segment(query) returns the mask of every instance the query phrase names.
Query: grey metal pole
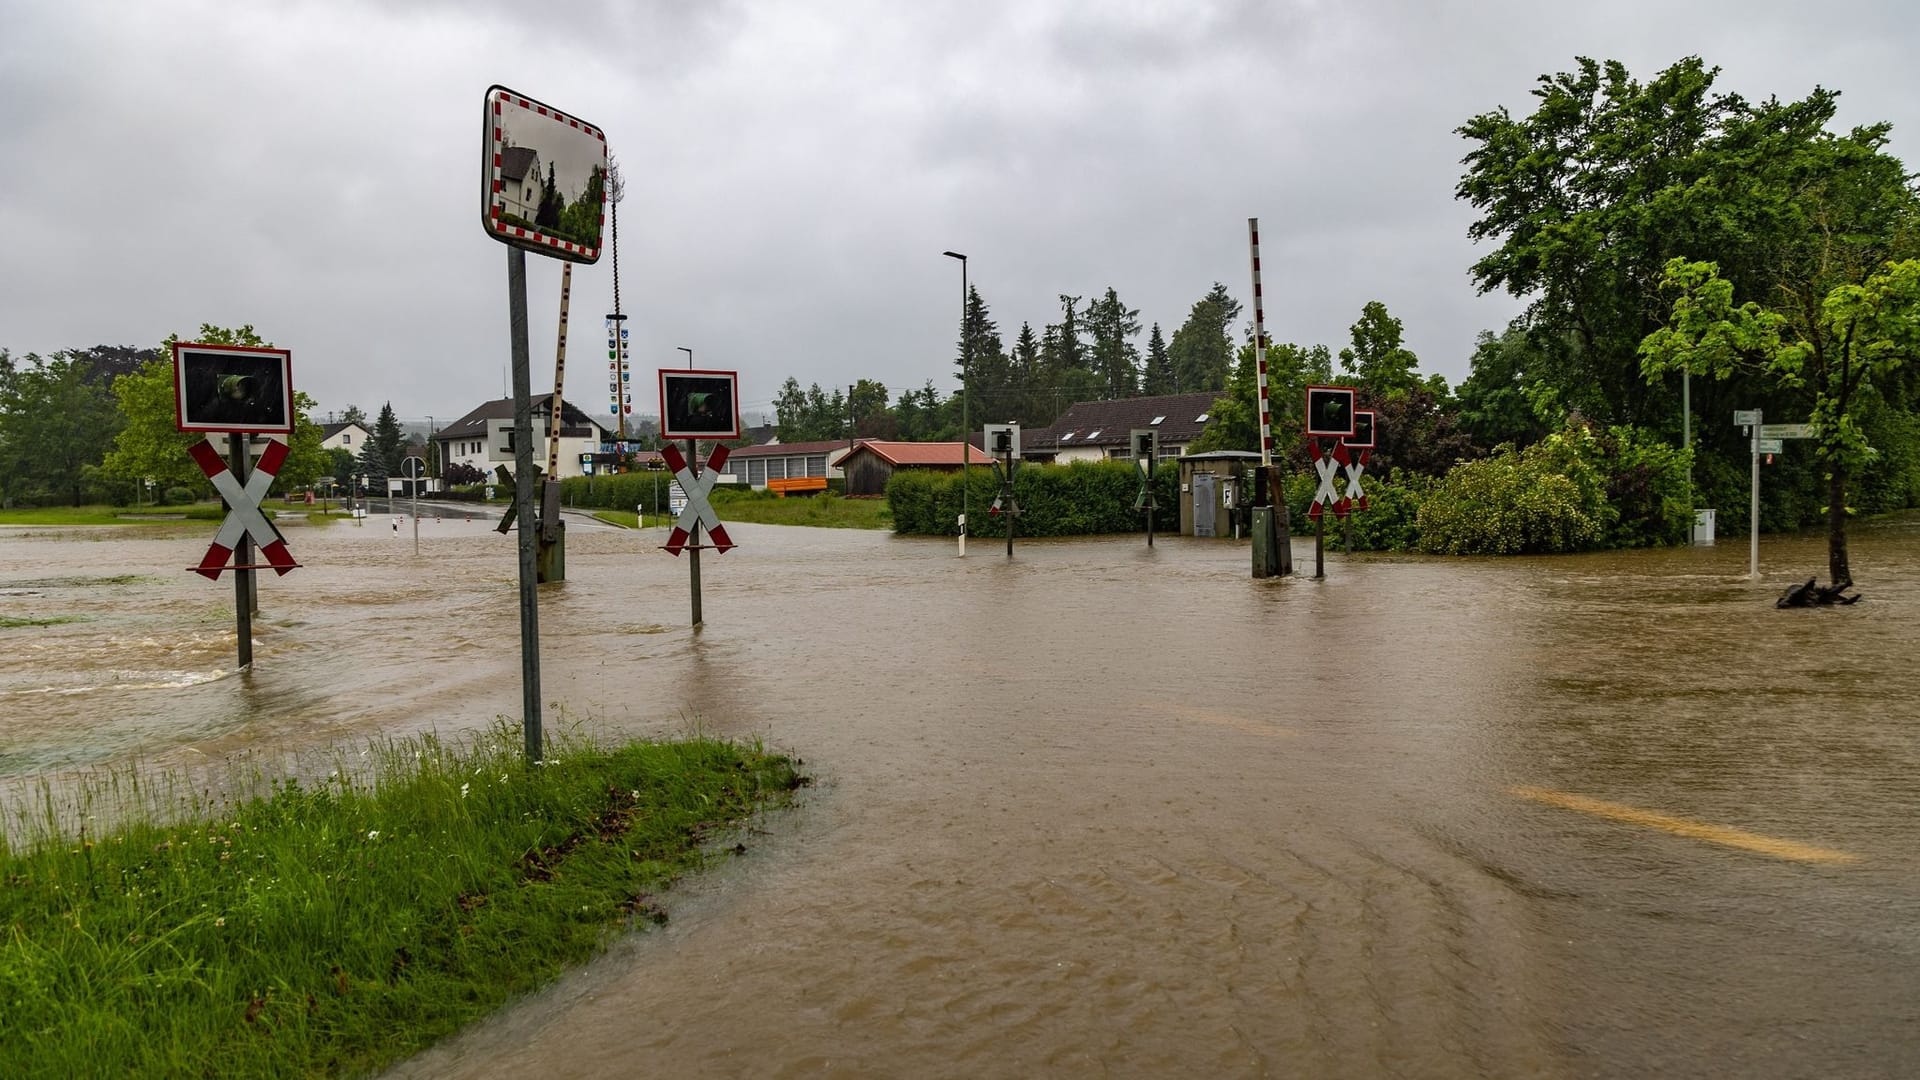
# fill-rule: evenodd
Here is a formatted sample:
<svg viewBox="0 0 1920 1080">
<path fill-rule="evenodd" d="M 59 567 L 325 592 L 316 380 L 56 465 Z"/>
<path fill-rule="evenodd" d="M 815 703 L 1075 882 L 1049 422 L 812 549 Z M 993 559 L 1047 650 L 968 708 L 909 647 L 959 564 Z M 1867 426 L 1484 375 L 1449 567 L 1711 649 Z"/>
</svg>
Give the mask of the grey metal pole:
<svg viewBox="0 0 1920 1080">
<path fill-rule="evenodd" d="M 418 487 L 420 480 L 416 478 L 410 481 L 411 489 L 411 509 L 413 517 L 413 532 L 414 552 L 417 557 L 419 553 L 419 522 L 418 499 Z"/>
<path fill-rule="evenodd" d="M 250 667 L 252 660 L 251 630 L 252 626 L 251 570 L 237 568 L 235 572 L 236 628 L 239 667 L 244 670 Z M 249 460 L 245 436 L 233 432 L 229 437 L 229 466 L 239 484 L 244 487 L 247 479 Z M 235 549 L 235 566 L 244 567 L 253 563 L 253 543 L 250 535 L 243 533 Z"/>
<path fill-rule="evenodd" d="M 967 332 L 966 315 L 968 296 L 968 256 L 951 250 L 942 254 L 960 261 L 962 268 L 962 298 L 960 327 L 962 336 L 962 390 L 963 408 L 962 423 L 963 469 L 961 525 L 959 531 L 959 555 L 964 558 L 968 527 L 970 464 L 970 363 L 971 341 Z"/>
<path fill-rule="evenodd" d="M 1013 456 L 1010 446 L 1004 457 L 1006 476 L 1006 502 L 1007 530 L 1006 555 L 1009 559 L 1013 557 L 1014 549 L 1014 539 L 1017 522 L 1017 518 L 1014 512 L 1017 505 L 1013 495 Z"/>
<path fill-rule="evenodd" d="M 534 463 L 532 439 L 526 274 L 526 254 L 520 247 L 508 247 L 511 366 L 514 403 L 515 493 L 518 557 L 518 585 L 523 681 L 523 727 L 526 760 L 537 765 L 543 754 L 538 630 Z"/>
<path fill-rule="evenodd" d="M 1156 462 L 1153 456 L 1149 456 L 1146 470 L 1147 484 L 1147 540 L 1149 548 L 1154 547 L 1154 520 L 1156 507 L 1153 480 Z"/>
<path fill-rule="evenodd" d="M 1760 510 L 1760 464 L 1759 443 L 1763 412 L 1757 409 L 1753 411 L 1755 421 L 1750 438 L 1751 464 L 1750 578 L 1757 580 L 1760 576 L 1758 558 L 1758 545 Z"/>
<path fill-rule="evenodd" d="M 692 625 L 697 628 L 702 624 L 700 558 L 702 524 L 696 519 L 690 534 L 692 543 L 689 549 L 690 561 L 691 605 Z M 689 473 L 697 483 L 700 473 L 700 463 L 696 455 L 697 443 L 690 438 L 687 442 L 687 454 Z"/>
</svg>

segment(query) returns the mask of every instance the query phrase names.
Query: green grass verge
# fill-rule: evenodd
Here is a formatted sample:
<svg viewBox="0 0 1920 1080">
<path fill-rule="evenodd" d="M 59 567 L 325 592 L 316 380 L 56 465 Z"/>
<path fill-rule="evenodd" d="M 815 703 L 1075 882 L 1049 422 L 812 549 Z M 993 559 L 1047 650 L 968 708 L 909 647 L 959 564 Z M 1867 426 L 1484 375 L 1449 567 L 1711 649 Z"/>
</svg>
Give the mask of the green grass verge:
<svg viewBox="0 0 1920 1080">
<path fill-rule="evenodd" d="M 737 522 L 838 528 L 886 529 L 892 526 L 891 515 L 885 499 L 849 499 L 833 494 L 779 497 L 770 492 L 721 489 L 713 493 L 714 508 L 723 522 Z"/>
<path fill-rule="evenodd" d="M 285 780 L 234 800 L 181 788 L 183 780 L 115 774 L 68 798 L 44 788 L 32 809 L 15 809 L 0 848 L 0 1001 L 6 1034 L 0 1041 L 0 1076 L 313 1076 L 362 1073 L 411 1054 L 594 954 L 622 930 L 666 918 L 654 894 L 708 857 L 716 833 L 805 783 L 785 757 L 710 739 L 616 747 L 562 746 L 542 768 L 520 763 L 517 732 L 457 748 L 426 738 L 383 745 L 364 779 Z"/>
<path fill-rule="evenodd" d="M 0 616 L 0 629 L 6 629 L 30 627 L 44 627 L 81 621 L 81 615 L 57 615 L 56 616 L 24 617 Z"/>
<path fill-rule="evenodd" d="M 70 526 L 115 525 L 123 526 L 167 524 L 185 520 L 223 520 L 227 511 L 215 502 L 178 506 L 115 507 L 100 505 L 76 507 L 37 507 L 0 510 L 0 526 Z M 275 511 L 270 507 L 262 509 L 269 520 L 275 516 Z"/>
<path fill-rule="evenodd" d="M 631 529 L 638 527 L 638 515 L 633 512 L 613 510 L 597 510 L 592 512 L 592 516 L 596 519 L 607 523 Z"/>
</svg>

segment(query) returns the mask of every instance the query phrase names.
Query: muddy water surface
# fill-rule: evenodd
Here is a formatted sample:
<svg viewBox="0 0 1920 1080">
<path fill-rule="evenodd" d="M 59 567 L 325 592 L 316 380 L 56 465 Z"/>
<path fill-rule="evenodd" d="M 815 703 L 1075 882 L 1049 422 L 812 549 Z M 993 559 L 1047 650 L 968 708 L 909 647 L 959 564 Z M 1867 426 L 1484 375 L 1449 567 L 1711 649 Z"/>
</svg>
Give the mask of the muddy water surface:
<svg viewBox="0 0 1920 1080">
<path fill-rule="evenodd" d="M 686 570 L 645 533 L 574 529 L 565 585 L 544 590 L 541 622 L 548 721 L 619 733 L 756 735 L 804 757 L 820 785 L 721 871 L 674 894 L 672 922 L 398 1071 L 407 1076 L 1899 1076 L 1920 1073 L 1920 520 L 1862 527 L 1853 556 L 1868 602 L 1847 610 L 1775 612 L 1770 597 L 1824 562 L 1819 538 L 1765 544 L 1766 582 L 1745 582 L 1745 546 L 1533 560 L 1331 559 L 1327 581 L 1249 582 L 1245 545 L 1161 538 L 1020 544 L 1016 557 L 873 533 L 738 526 L 739 550 L 706 560 L 705 629 L 687 630 Z M 301 571 L 264 582 L 255 671 L 232 675 L 231 589 L 190 575 L 208 528 L 0 534 L 0 615 L 79 617 L 61 625 L 0 631 L 0 767 L 11 779 L 136 757 L 161 764 L 331 746 L 381 732 L 473 729 L 520 711 L 512 541 L 456 518 L 422 524 L 423 555 L 378 517 L 368 526 L 289 530 Z"/>
</svg>

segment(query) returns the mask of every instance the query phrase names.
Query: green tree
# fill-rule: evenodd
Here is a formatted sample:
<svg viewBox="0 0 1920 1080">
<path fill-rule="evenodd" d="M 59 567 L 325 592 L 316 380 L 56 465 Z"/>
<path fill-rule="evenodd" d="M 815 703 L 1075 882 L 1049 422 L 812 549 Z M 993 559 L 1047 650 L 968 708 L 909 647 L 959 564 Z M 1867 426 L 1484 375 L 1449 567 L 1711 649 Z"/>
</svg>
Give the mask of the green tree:
<svg viewBox="0 0 1920 1080">
<path fill-rule="evenodd" d="M 860 379 L 852 387 L 847 401 L 856 438 L 892 439 L 898 436 L 898 424 L 890 408 L 887 386 L 875 380 Z"/>
<path fill-rule="evenodd" d="M 1470 374 L 1456 390 L 1459 424 L 1478 446 L 1494 447 L 1507 442 L 1523 448 L 1560 426 L 1565 417 L 1557 390 L 1541 381 L 1536 373 L 1541 356 L 1522 320 L 1514 320 L 1499 337 L 1485 330 L 1479 335 L 1470 363 Z"/>
<path fill-rule="evenodd" d="M 389 400 L 384 404 L 375 423 L 368 445 L 378 455 L 382 465 L 381 476 L 386 477 L 402 475 L 401 464 L 405 449 L 405 437 Z"/>
<path fill-rule="evenodd" d="M 1355 378 L 1360 386 L 1382 399 L 1404 394 L 1421 384 L 1416 372 L 1418 361 L 1414 353 L 1403 346 L 1403 322 L 1390 314 L 1382 302 L 1376 300 L 1365 303 L 1361 316 L 1350 328 L 1351 345 L 1339 352 L 1342 369 Z"/>
<path fill-rule="evenodd" d="M 831 440 L 845 437 L 847 418 L 846 395 L 837 389 L 830 395 L 816 382 L 803 390 L 794 378 L 788 377 L 774 400 L 776 436 L 782 443 L 793 443 Z"/>
<path fill-rule="evenodd" d="M 30 353 L 24 365 L 16 366 L 9 357 L 0 368 L 0 472 L 0 496 L 9 504 L 20 498 L 57 498 L 78 506 L 85 501 L 89 481 L 122 420 L 109 389 L 93 377 L 93 367 L 84 354 L 62 353 L 45 359 Z"/>
<path fill-rule="evenodd" d="M 1104 385 L 1104 396 L 1113 399 L 1130 398 L 1138 392 L 1139 374 L 1139 351 L 1132 341 L 1141 330 L 1138 309 L 1127 308 L 1119 299 L 1115 289 L 1109 286 L 1104 295 L 1087 306 L 1085 322 L 1091 338 L 1091 368 Z"/>
<path fill-rule="evenodd" d="M 1807 397 L 1819 456 L 1826 470 L 1829 579 L 1834 586 L 1851 582 L 1846 526 L 1848 478 L 1870 460 L 1871 452 L 1855 413 L 1865 398 L 1911 363 L 1920 351 L 1920 259 L 1889 262 L 1855 282 L 1842 281 L 1820 293 L 1787 294 L 1775 308 L 1750 300 L 1736 304 L 1734 284 L 1719 275 L 1715 264 L 1674 259 L 1666 268 L 1665 283 L 1678 294 L 1668 325 L 1647 336 L 1642 347 L 1646 374 L 1653 379 L 1676 369 L 1723 379 L 1743 370 L 1758 374 L 1776 387 Z M 1848 236 L 1826 237 L 1833 258 L 1824 268 L 1845 275 Z"/>
<path fill-rule="evenodd" d="M 153 480 L 157 488 L 188 487 L 205 493 L 210 487 L 190 456 L 189 447 L 205 438 L 199 433 L 183 433 L 176 428 L 175 385 L 170 352 L 179 335 L 169 335 L 153 359 L 131 373 L 114 378 L 112 386 L 122 422 L 100 469 L 107 477 L 130 482 Z M 311 421 L 312 399 L 302 391 L 294 393 L 294 431 L 289 442 L 289 456 L 276 479 L 276 490 L 286 490 L 309 483 L 327 468 L 319 427 Z M 194 340 L 201 343 L 246 346 L 269 346 L 249 324 L 232 330 L 203 323 Z"/>
<path fill-rule="evenodd" d="M 368 419 L 364 411 L 357 405 L 349 404 L 341 414 L 339 422 L 345 424 L 358 424 L 365 428 L 368 423 Z"/>
<path fill-rule="evenodd" d="M 1306 386 L 1329 382 L 1332 377 L 1332 355 L 1325 345 L 1303 346 L 1284 342 L 1267 348 L 1270 421 L 1274 437 L 1274 461 L 1306 460 L 1303 435 Z M 1217 450 L 1259 451 L 1258 369 L 1254 347 L 1250 342 L 1241 348 L 1232 378 L 1211 411 L 1214 419 L 1190 452 Z"/>
<path fill-rule="evenodd" d="M 1231 297 L 1224 284 L 1216 282 L 1204 297 L 1194 304 L 1185 323 L 1175 331 L 1169 349 L 1176 393 L 1223 389 L 1234 365 L 1235 349 L 1229 330 L 1241 311 L 1241 304 Z"/>
<path fill-rule="evenodd" d="M 1143 391 L 1146 395 L 1155 396 L 1174 393 L 1176 382 L 1170 358 L 1160 325 L 1156 322 L 1152 325 L 1149 335 L 1143 374 Z"/>
</svg>

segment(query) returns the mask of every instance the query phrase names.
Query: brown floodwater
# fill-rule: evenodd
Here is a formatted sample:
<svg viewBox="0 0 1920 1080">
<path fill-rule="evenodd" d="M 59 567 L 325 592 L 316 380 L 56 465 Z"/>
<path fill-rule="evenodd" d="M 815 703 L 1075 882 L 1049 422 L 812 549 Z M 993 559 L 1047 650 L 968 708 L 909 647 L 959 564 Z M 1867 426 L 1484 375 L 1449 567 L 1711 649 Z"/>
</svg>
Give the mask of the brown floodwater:
<svg viewBox="0 0 1920 1080">
<path fill-rule="evenodd" d="M 754 736 L 802 757 L 819 784 L 747 839 L 748 852 L 669 894 L 670 921 L 396 1071 L 414 1077 L 784 1076 L 1908 1076 L 1920 1070 L 1920 516 L 1860 525 L 1852 556 L 1866 602 L 1845 609 L 1775 611 L 1772 597 L 1825 565 L 1820 536 L 1763 543 L 1763 582 L 1747 582 L 1743 537 L 1714 548 L 1499 560 L 1330 556 L 1327 580 L 1250 581 L 1245 544 L 1160 537 L 1019 543 L 1017 553 L 865 532 L 734 526 L 737 550 L 704 561 L 706 627 L 689 631 L 686 564 L 655 549 L 662 533 L 573 528 L 566 583 L 541 592 L 546 722 L 611 734 Z M 212 524 L 144 530 L 12 530 L 0 535 L 0 616 L 79 621 L 0 630 L 0 787 L 131 760 L 162 766 L 320 751 L 392 732 L 467 732 L 520 716 L 513 541 L 458 517 L 422 523 L 422 554 L 378 516 L 365 527 L 289 528 L 300 571 L 263 581 L 254 671 L 233 673 L 232 588 L 191 575 Z"/>
</svg>

